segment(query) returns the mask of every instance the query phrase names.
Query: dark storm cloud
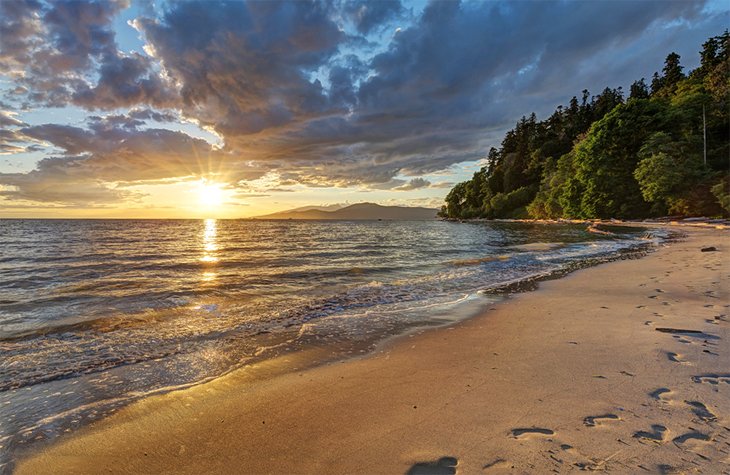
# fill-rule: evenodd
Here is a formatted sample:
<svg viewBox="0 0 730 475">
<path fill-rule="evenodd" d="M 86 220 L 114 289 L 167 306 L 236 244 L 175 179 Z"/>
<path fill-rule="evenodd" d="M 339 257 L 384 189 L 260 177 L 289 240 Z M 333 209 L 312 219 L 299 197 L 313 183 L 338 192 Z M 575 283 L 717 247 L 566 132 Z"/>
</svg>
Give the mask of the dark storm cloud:
<svg viewBox="0 0 730 475">
<path fill-rule="evenodd" d="M 0 51 L 0 68 L 5 71 L 11 71 L 30 62 L 32 49 L 41 42 L 38 36 L 42 29 L 42 24 L 37 18 L 37 13 L 41 11 L 42 5 L 40 1 L 32 0 L 19 0 L 17 1 L 6 1 L 0 2 Z"/>
<path fill-rule="evenodd" d="M 158 18 L 151 7 L 132 23 L 146 40 L 146 54 L 119 51 L 111 24 L 125 2 L 0 2 L 0 32 L 10 40 L 0 42 L 0 63 L 14 82 L 7 101 L 25 100 L 27 104 L 80 105 L 90 110 L 135 109 L 90 117 L 86 128 L 55 124 L 30 127 L 12 123 L 5 151 L 24 146 L 21 142 L 50 144 L 63 157 L 41 162 L 29 181 L 13 176 L 17 193 L 56 174 L 90 182 L 137 182 L 214 173 L 231 185 L 271 172 L 284 184 L 300 183 L 315 187 L 364 185 L 401 191 L 434 186 L 421 176 L 445 171 L 459 162 L 478 160 L 520 116 L 535 111 L 542 116 L 585 88 L 615 87 L 652 74 L 666 54 L 677 47 L 692 62 L 706 36 L 722 33 L 727 13 L 706 13 L 703 2 L 443 2 L 431 2 L 417 19 L 398 2 L 330 1 L 322 2 L 170 2 Z M 171 122 L 188 119 L 216 131 L 224 139 L 222 150 L 181 132 L 150 128 L 146 121 Z M 106 197 L 120 197 L 123 190 L 102 185 Z M 0 183 L 10 184 L 8 174 L 0 176 Z M 12 114 L 0 119 L 12 122 Z"/>
<path fill-rule="evenodd" d="M 128 115 L 130 118 L 140 120 L 152 120 L 158 122 L 173 122 L 180 119 L 179 115 L 168 111 L 157 111 L 147 108 L 138 108 L 130 111 Z"/>
<path fill-rule="evenodd" d="M 212 4 L 208 2 L 184 2 L 173 6 L 161 20 L 141 19 L 135 24 L 143 31 L 168 73 L 181 83 L 180 93 L 188 112 L 226 136 L 235 137 L 298 123 L 312 118 L 343 111 L 337 104 L 332 104 L 324 92 L 320 81 L 311 81 L 308 75 L 327 62 L 336 52 L 343 35 L 328 15 L 324 4 L 298 1 L 286 3 L 272 2 L 228 2 Z"/>
<path fill-rule="evenodd" d="M 54 1 L 44 16 L 44 23 L 51 41 L 55 48 L 54 57 L 48 62 L 49 66 L 55 66 L 56 71 L 79 70 L 87 69 L 92 58 L 96 57 L 113 56 L 116 52 L 115 35 L 110 26 L 113 19 L 118 12 L 128 6 L 128 0 L 109 0 L 94 2 L 75 0 L 73 1 Z"/>
<path fill-rule="evenodd" d="M 2 39 L 0 43 L 0 66 L 14 78 L 17 84 L 15 95 L 25 96 L 28 106 L 39 104 L 54 106 L 67 105 L 75 91 L 85 86 L 84 74 L 90 72 L 98 62 L 107 62 L 116 57 L 117 51 L 112 23 L 115 16 L 129 4 L 127 0 L 92 1 L 76 0 L 60 0 L 48 3 L 21 0 L 0 2 L 0 32 Z"/>
<path fill-rule="evenodd" d="M 359 90 L 359 115 L 361 122 L 376 127 L 387 127 L 396 136 L 420 134 L 432 135 L 450 129 L 460 131 L 477 130 L 531 111 L 520 91 L 551 94 L 551 101 L 563 91 L 572 95 L 582 88 L 580 84 L 569 84 L 566 78 L 598 52 L 615 44 L 633 40 L 654 22 L 698 15 L 700 4 L 685 2 L 622 2 L 619 9 L 614 2 L 514 2 L 510 4 L 434 2 L 427 7 L 418 24 L 396 35 L 392 47 L 371 62 L 375 73 Z M 548 77 L 562 76 L 562 82 L 549 90 L 542 90 Z M 602 65 L 607 81 L 619 79 L 610 77 L 611 70 Z M 505 98 L 512 102 L 507 107 L 499 103 Z M 441 144 L 448 144 L 446 134 L 442 134 Z M 470 141 L 478 139 L 475 133 Z"/>
<path fill-rule="evenodd" d="M 355 85 L 364 75 L 357 64 L 351 69 L 336 65 L 330 69 L 331 84 L 330 98 L 349 107 L 349 114 L 300 116 L 304 121 L 291 120 L 292 126 L 283 130 L 273 126 L 256 132 L 242 127 L 235 132 L 213 124 L 225 137 L 228 148 L 243 150 L 260 160 L 284 161 L 291 176 L 309 185 L 328 183 L 343 186 L 359 183 L 386 184 L 398 174 L 417 175 L 443 170 L 456 163 L 482 158 L 488 146 L 496 144 L 506 125 L 535 109 L 543 113 L 580 92 L 587 84 L 565 78 L 602 76 L 602 87 L 635 79 L 623 71 L 613 72 L 607 63 L 593 63 L 591 59 L 601 52 L 631 45 L 655 24 L 661 27 L 677 20 L 697 20 L 703 4 L 688 2 L 642 2 L 617 4 L 610 2 L 517 2 L 508 4 L 437 2 L 430 4 L 416 23 L 396 34 L 389 48 L 369 61 L 369 79 Z M 659 43 L 651 54 L 662 58 L 666 53 Z M 632 69 L 639 69 L 643 64 L 638 57 Z"/>
<path fill-rule="evenodd" d="M 152 106 L 163 107 L 175 106 L 178 99 L 177 95 L 170 83 L 153 70 L 152 59 L 134 52 L 128 55 L 115 54 L 106 56 L 99 69 L 99 77 L 96 85 L 92 87 L 87 84 L 79 85 L 73 94 L 71 100 L 76 104 L 92 109 L 112 109 L 133 106 L 137 104 L 147 104 Z"/>
<path fill-rule="evenodd" d="M 365 34 L 381 26 L 389 20 L 399 17 L 405 11 L 399 0 L 393 1 L 386 0 L 378 1 L 352 0 L 342 2 L 342 8 L 344 16 L 352 22 L 358 32 Z"/>
</svg>

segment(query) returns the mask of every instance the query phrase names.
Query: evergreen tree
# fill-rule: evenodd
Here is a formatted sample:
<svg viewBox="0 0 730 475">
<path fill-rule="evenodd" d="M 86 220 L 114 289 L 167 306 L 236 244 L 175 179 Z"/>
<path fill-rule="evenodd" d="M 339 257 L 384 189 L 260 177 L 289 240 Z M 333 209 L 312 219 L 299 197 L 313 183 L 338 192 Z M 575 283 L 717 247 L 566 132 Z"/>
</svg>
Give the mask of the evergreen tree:
<svg viewBox="0 0 730 475">
<path fill-rule="evenodd" d="M 708 39 L 702 46 L 700 67 L 685 77 L 678 54 L 667 55 L 661 77 L 657 72 L 652 78 L 650 90 L 643 78 L 631 84 L 629 101 L 625 104 L 621 88 L 606 88 L 595 97 L 584 89 L 580 99 L 573 96 L 566 107 L 560 106 L 545 120 L 539 121 L 534 113 L 521 118 L 512 130 L 507 132 L 499 148 L 491 148 L 487 156 L 487 164 L 468 181 L 455 186 L 447 196 L 441 215 L 453 218 L 485 217 L 496 218 L 531 216 L 537 218 L 636 218 L 667 213 L 686 215 L 715 215 L 728 212 L 730 173 L 730 34 L 726 31 L 721 35 Z M 706 119 L 707 165 L 703 159 L 703 114 Z"/>
<path fill-rule="evenodd" d="M 669 92 L 674 92 L 678 83 L 683 79 L 684 79 L 683 68 L 680 64 L 680 56 L 672 51 L 665 59 L 665 65 L 663 69 L 663 80 L 664 78 L 663 88 L 669 90 Z"/>
<path fill-rule="evenodd" d="M 630 90 L 630 99 L 647 99 L 649 96 L 649 90 L 644 78 L 641 79 L 632 83 Z"/>
</svg>

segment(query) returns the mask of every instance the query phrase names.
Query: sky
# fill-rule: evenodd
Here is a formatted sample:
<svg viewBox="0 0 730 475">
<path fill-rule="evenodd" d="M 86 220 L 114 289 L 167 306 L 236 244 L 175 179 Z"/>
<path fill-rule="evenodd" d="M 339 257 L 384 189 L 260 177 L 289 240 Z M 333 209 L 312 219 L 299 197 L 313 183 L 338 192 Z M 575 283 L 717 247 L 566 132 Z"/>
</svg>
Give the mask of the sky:
<svg viewBox="0 0 730 475">
<path fill-rule="evenodd" d="M 535 112 L 541 119 L 585 89 L 597 94 L 606 87 L 624 87 L 661 69 L 666 54 L 677 51 L 687 72 L 698 65 L 701 43 L 730 26 L 729 5 L 722 1 L 521 1 L 499 2 L 329 0 L 282 2 L 1 0 L 0 5 L 0 217 L 215 218 L 249 217 L 300 206 L 366 202 L 394 205 L 439 207 L 452 185 L 468 178 L 484 164 L 484 157 L 521 116 Z"/>
</svg>

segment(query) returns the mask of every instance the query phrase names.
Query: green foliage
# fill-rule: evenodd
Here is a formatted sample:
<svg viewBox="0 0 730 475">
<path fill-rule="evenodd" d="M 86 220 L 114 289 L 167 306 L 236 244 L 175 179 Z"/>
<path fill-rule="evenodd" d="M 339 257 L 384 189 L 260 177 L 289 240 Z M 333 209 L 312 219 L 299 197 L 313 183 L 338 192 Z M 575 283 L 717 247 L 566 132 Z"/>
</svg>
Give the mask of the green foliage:
<svg viewBox="0 0 730 475">
<path fill-rule="evenodd" d="M 488 165 L 466 182 L 458 184 L 447 196 L 443 216 L 455 218 L 504 218 L 530 215 L 534 218 L 638 218 L 669 213 L 685 215 L 719 214 L 724 206 L 727 213 L 728 185 L 717 182 L 730 163 L 730 33 L 710 38 L 702 47 L 700 67 L 685 76 L 678 54 L 667 55 L 662 73 L 655 73 L 649 88 L 643 78 L 632 83 L 629 100 L 624 102 L 622 89 L 604 89 L 599 95 L 591 97 L 587 90 L 582 91 L 581 100 L 574 96 L 567 107 L 561 106 L 547 119 L 539 122 L 534 114 L 523 118 L 505 136 L 499 148 L 490 149 L 487 159 Z M 706 135 L 706 164 L 704 153 Z"/>
<path fill-rule="evenodd" d="M 639 152 L 640 161 L 634 172 L 634 176 L 639 184 L 644 200 L 653 204 L 652 208 L 653 214 L 664 214 L 668 212 L 678 214 L 692 214 L 692 207 L 681 197 L 687 193 L 692 185 L 696 185 L 703 175 L 699 158 L 690 153 L 687 146 L 687 142 L 673 140 L 667 133 L 657 132 L 646 141 Z"/>
<path fill-rule="evenodd" d="M 578 186 L 583 189 L 580 195 L 580 203 L 572 202 L 566 207 L 577 212 L 577 218 L 634 218 L 646 213 L 647 207 L 642 197 L 638 184 L 633 177 L 633 172 L 636 166 L 638 152 L 647 135 L 657 124 L 656 118 L 663 108 L 663 104 L 648 100 L 636 100 L 624 105 L 619 105 L 602 119 L 594 123 L 586 137 L 576 145 L 573 165 L 575 169 L 574 187 Z M 570 197 L 571 201 L 578 198 L 573 192 Z"/>
<path fill-rule="evenodd" d="M 644 78 L 639 79 L 641 80 L 636 81 L 631 85 L 630 92 L 630 99 L 645 99 L 649 98 L 649 90 L 645 82 Z"/>
<path fill-rule="evenodd" d="M 720 181 L 711 188 L 712 193 L 716 198 L 725 216 L 730 216 L 730 174 L 726 174 Z"/>
<path fill-rule="evenodd" d="M 582 187 L 575 179 L 575 170 L 573 165 L 574 153 L 572 152 L 562 156 L 557 162 L 550 161 L 546 165 L 540 190 L 533 201 L 527 208 L 530 217 L 537 219 L 555 219 L 567 216 L 577 216 L 579 209 L 574 209 L 573 203 L 579 203 Z"/>
<path fill-rule="evenodd" d="M 485 216 L 492 218 L 500 217 L 511 218 L 515 218 L 519 216 L 527 217 L 525 208 L 532 200 L 535 194 L 534 190 L 530 187 L 522 187 L 507 193 L 498 193 L 490 198 L 489 202 L 485 204 Z"/>
</svg>

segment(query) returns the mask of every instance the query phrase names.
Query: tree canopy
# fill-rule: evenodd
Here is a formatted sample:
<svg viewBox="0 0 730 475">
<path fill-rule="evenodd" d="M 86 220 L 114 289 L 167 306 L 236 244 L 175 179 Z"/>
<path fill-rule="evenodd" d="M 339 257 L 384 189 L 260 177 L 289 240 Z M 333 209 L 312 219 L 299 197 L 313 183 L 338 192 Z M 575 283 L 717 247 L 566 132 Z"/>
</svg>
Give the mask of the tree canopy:
<svg viewBox="0 0 730 475">
<path fill-rule="evenodd" d="M 570 100 L 568 106 L 558 106 L 555 113 L 540 122 L 534 113 L 519 120 L 513 129 L 507 132 L 499 148 L 489 149 L 485 165 L 470 180 L 455 185 L 446 197 L 441 216 L 451 218 L 639 218 L 667 215 L 728 215 L 730 211 L 730 58 L 730 34 L 726 30 L 722 35 L 709 38 L 702 46 L 699 67 L 685 75 L 678 54 L 668 54 L 661 73 L 655 73 L 649 87 L 643 77 L 631 85 L 629 97 L 625 98 L 621 88 L 606 88 L 594 97 L 586 90 Z"/>
</svg>

